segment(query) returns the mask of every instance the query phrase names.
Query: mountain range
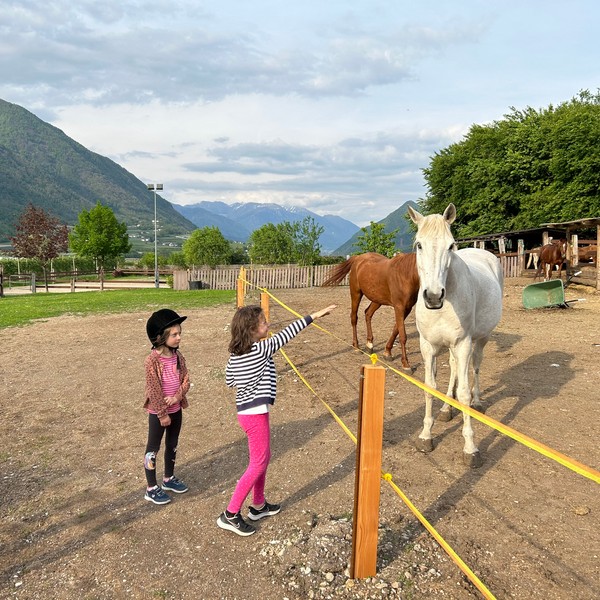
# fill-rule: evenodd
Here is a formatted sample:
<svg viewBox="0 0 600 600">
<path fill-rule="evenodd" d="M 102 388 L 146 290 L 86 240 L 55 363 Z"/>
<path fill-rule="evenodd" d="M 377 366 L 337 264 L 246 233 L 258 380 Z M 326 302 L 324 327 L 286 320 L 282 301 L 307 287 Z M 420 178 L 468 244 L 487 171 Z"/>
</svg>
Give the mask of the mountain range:
<svg viewBox="0 0 600 600">
<path fill-rule="evenodd" d="M 217 226 L 226 238 L 235 241 L 246 242 L 253 231 L 268 223 L 279 224 L 285 221 L 290 222 L 302 221 L 307 217 L 312 218 L 316 224 L 322 226 L 324 230 L 319 240 L 323 253 L 330 253 L 356 233 L 360 229 L 356 224 L 337 216 L 331 215 L 321 216 L 307 209 L 295 207 L 286 207 L 276 204 L 254 203 L 238 203 L 228 204 L 217 201 L 203 201 L 197 204 L 182 206 L 174 204 L 175 209 L 199 227 L 210 226 Z"/>
<path fill-rule="evenodd" d="M 112 160 L 87 149 L 57 128 L 45 122 L 24 108 L 0 99 L 0 243 L 8 242 L 21 215 L 29 203 L 41 208 L 69 226 L 77 224 L 80 212 L 92 209 L 98 201 L 112 209 L 117 219 L 140 232 L 151 236 L 154 216 L 154 196 L 145 183 Z M 332 215 L 321 216 L 304 208 L 258 203 L 237 203 L 229 205 L 222 202 L 204 200 L 192 205 L 183 206 L 173 204 L 156 194 L 156 207 L 161 236 L 186 236 L 197 227 L 217 226 L 227 240 L 246 242 L 253 231 L 267 223 L 295 222 L 310 217 L 325 229 L 319 240 L 323 253 L 345 255 L 356 251 L 353 245 L 360 233 L 360 228 L 346 219 Z M 386 232 L 401 227 L 396 239 L 401 250 L 410 245 L 411 234 L 406 232 L 405 207 L 401 207 L 380 222 L 386 224 Z"/>
</svg>

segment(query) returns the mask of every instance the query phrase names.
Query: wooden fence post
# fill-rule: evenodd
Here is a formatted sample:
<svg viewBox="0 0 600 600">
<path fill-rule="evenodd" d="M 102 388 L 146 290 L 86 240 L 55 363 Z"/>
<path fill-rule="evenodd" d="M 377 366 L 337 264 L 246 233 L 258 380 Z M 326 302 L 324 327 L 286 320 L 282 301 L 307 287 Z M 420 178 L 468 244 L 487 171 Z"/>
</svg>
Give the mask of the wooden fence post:
<svg viewBox="0 0 600 600">
<path fill-rule="evenodd" d="M 245 288 L 246 286 L 245 281 L 246 275 L 245 268 L 241 265 L 237 281 L 237 289 L 236 304 L 237 308 L 243 307 L 245 298 Z"/>
<path fill-rule="evenodd" d="M 351 578 L 371 577 L 376 575 L 377 551 L 381 476 L 385 371 L 384 367 L 373 365 L 365 365 L 361 370 L 356 463 L 351 566 Z"/>
<path fill-rule="evenodd" d="M 260 297 L 260 303 L 267 322 L 268 324 L 270 318 L 269 313 L 270 306 L 269 303 L 269 294 L 265 292 L 261 292 Z"/>
</svg>

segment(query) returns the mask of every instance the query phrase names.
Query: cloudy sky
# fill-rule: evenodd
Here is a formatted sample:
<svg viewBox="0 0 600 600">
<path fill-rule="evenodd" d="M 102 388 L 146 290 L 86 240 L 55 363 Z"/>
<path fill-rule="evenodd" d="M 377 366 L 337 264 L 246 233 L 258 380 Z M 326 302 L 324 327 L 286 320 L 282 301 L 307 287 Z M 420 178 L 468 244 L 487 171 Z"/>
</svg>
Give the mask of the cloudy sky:
<svg viewBox="0 0 600 600">
<path fill-rule="evenodd" d="M 382 219 L 405 202 L 425 196 L 423 173 L 434 153 L 461 139 L 472 124 L 500 120 L 512 108 L 542 108 L 571 99 L 583 88 L 596 92 L 600 86 L 600 57 L 598 35 L 600 4 L 595 0 L 462 0 L 458 3 L 444 0 L 304 0 L 294 3 L 283 0 L 177 0 L 0 0 L 0 98 L 27 108 L 91 150 L 111 158 L 145 182 L 163 182 L 165 199 L 182 205 L 206 200 L 271 202 L 305 207 L 319 214 L 338 214 L 361 226 Z"/>
</svg>

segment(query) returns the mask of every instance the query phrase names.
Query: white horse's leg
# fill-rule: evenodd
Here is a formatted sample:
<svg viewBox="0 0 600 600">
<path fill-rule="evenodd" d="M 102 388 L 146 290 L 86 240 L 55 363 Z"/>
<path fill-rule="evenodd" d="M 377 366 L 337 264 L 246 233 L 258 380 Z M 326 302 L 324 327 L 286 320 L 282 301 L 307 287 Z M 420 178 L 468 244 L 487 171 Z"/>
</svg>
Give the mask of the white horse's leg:
<svg viewBox="0 0 600 600">
<path fill-rule="evenodd" d="M 433 446 L 431 431 L 433 423 L 432 406 L 433 396 L 425 391 L 425 416 L 423 422 L 423 429 L 416 442 L 416 448 L 422 452 L 432 452 Z M 424 362 L 425 374 L 425 382 L 429 387 L 436 388 L 436 357 L 434 354 L 433 348 L 421 335 L 420 343 L 420 347 Z"/>
<path fill-rule="evenodd" d="M 462 404 L 466 406 L 470 406 L 471 400 L 471 392 L 469 384 L 469 371 L 471 359 L 472 347 L 471 340 L 468 338 L 459 342 L 455 347 L 456 370 L 457 376 L 457 400 Z M 466 465 L 472 467 L 479 467 L 482 463 L 479 451 L 474 442 L 474 435 L 471 423 L 471 417 L 467 412 L 463 412 L 463 427 L 462 432 L 465 443 L 463 459 Z"/>
<path fill-rule="evenodd" d="M 484 348 L 489 338 L 488 337 L 477 340 L 473 345 L 473 354 L 472 358 L 473 372 L 473 381 L 471 406 L 481 412 L 485 412 L 483 404 L 481 403 L 479 378 L 480 366 L 482 361 Z"/>
<path fill-rule="evenodd" d="M 451 350 L 449 353 L 449 360 L 450 372 L 449 383 L 446 395 L 451 398 L 455 398 L 456 390 L 456 361 Z M 437 420 L 443 422 L 449 422 L 453 417 L 453 413 L 452 408 L 448 403 L 444 403 L 438 415 Z"/>
</svg>

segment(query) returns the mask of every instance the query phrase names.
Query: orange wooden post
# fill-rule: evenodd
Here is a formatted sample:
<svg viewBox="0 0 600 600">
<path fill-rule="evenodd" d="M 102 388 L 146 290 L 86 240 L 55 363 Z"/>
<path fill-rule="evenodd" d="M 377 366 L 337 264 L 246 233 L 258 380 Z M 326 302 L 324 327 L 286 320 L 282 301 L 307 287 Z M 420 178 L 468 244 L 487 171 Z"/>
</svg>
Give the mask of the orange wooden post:
<svg viewBox="0 0 600 600">
<path fill-rule="evenodd" d="M 237 281 L 236 307 L 239 308 L 244 306 L 245 295 L 245 291 L 246 287 L 245 280 L 246 277 L 245 268 L 241 266 Z"/>
<path fill-rule="evenodd" d="M 269 322 L 269 311 L 270 307 L 269 302 L 269 295 L 265 292 L 261 292 L 260 299 L 261 307 L 265 316 L 267 322 Z"/>
<path fill-rule="evenodd" d="M 353 521 L 353 538 L 351 562 L 351 578 L 371 577 L 376 575 L 381 473 L 382 451 L 384 394 L 385 386 L 385 368 L 374 365 L 366 365 L 361 368 L 360 395 L 359 406 L 355 486 Z"/>
</svg>

